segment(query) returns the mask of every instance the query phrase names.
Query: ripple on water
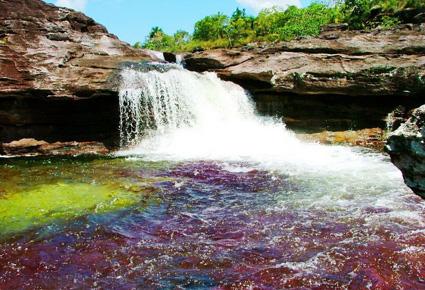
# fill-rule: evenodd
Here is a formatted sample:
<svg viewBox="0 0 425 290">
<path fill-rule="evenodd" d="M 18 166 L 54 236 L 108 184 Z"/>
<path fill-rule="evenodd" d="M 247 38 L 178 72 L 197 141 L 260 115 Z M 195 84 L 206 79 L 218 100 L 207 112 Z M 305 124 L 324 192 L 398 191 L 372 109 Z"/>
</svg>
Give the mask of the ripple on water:
<svg viewBox="0 0 425 290">
<path fill-rule="evenodd" d="M 385 182 L 372 176 L 375 181 L 351 173 L 343 172 L 347 182 L 340 182 L 337 177 L 311 173 L 293 174 L 287 170 L 268 169 L 257 163 L 212 162 L 149 163 L 136 159 L 106 160 L 60 161 L 23 163 L 11 161 L 0 167 L 2 185 L 10 181 L 16 187 L 1 186 L 7 193 L 1 201 L 7 201 L 11 190 L 18 190 L 20 195 L 30 197 L 37 188 L 47 180 L 52 192 L 42 198 L 55 200 L 54 188 L 61 182 L 108 186 L 112 183 L 128 194 L 139 196 L 139 189 L 132 186 L 139 183 L 141 191 L 153 188 L 147 195 L 154 194 L 154 201 L 142 198 L 99 213 L 86 208 L 81 214 L 65 216 L 58 222 L 52 219 L 25 231 L 25 235 L 16 236 L 0 243 L 0 284 L 6 289 L 56 288 L 58 284 L 65 288 L 113 288 L 128 289 L 140 287 L 163 288 L 256 288 L 265 289 L 288 288 L 374 288 L 389 289 L 395 286 L 406 289 L 425 289 L 425 250 L 424 203 L 405 188 L 399 176 Z M 393 174 L 390 164 L 384 163 L 374 168 L 387 168 L 383 173 L 387 178 Z M 64 212 L 74 213 L 78 211 L 69 206 Z M 85 203 L 85 198 L 74 201 L 79 206 Z M 79 195 L 85 191 L 75 188 Z"/>
</svg>

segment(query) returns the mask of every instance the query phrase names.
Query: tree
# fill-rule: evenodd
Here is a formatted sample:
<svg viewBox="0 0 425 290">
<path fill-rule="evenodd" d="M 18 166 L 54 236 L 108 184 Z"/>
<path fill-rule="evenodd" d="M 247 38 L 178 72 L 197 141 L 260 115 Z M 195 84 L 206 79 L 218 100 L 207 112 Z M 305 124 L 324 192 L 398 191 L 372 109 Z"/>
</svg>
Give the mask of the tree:
<svg viewBox="0 0 425 290">
<path fill-rule="evenodd" d="M 142 43 L 140 42 L 136 42 L 133 46 L 134 48 L 139 49 L 143 47 Z"/>
<path fill-rule="evenodd" d="M 177 44 L 183 44 L 189 42 L 191 39 L 191 37 L 189 33 L 185 31 L 181 30 L 178 30 L 173 36 L 176 43 Z"/>
<path fill-rule="evenodd" d="M 163 35 L 164 33 L 162 29 L 160 27 L 156 26 L 152 28 L 150 32 L 148 37 L 150 38 L 148 39 L 152 39 L 160 35 Z"/>
<path fill-rule="evenodd" d="M 147 39 L 143 45 L 143 49 L 144 48 L 155 50 L 166 50 L 168 46 L 169 47 L 173 45 L 174 41 L 172 37 L 164 33 L 162 29 L 158 27 L 153 27 L 151 30 Z"/>
<path fill-rule="evenodd" d="M 261 11 L 258 15 L 255 20 L 254 29 L 257 37 L 265 37 L 269 40 L 276 40 L 279 36 L 279 29 L 283 27 L 287 21 L 287 17 L 284 11 L 276 7 L 272 7 L 274 8 L 265 9 Z"/>
<path fill-rule="evenodd" d="M 254 28 L 254 24 L 255 18 L 247 15 L 245 9 L 241 10 L 242 9 L 237 8 L 230 18 L 229 24 L 226 30 L 227 35 L 229 39 L 230 45 L 231 47 L 236 42 L 243 39 L 253 37 L 255 36 Z"/>
<path fill-rule="evenodd" d="M 210 40 L 214 40 L 224 38 L 226 34 L 226 26 L 228 25 L 229 19 L 226 15 L 219 13 L 214 15 L 205 17 L 201 20 L 195 23 L 195 27 L 193 37 L 196 40 L 203 40 L 205 41 Z"/>
</svg>

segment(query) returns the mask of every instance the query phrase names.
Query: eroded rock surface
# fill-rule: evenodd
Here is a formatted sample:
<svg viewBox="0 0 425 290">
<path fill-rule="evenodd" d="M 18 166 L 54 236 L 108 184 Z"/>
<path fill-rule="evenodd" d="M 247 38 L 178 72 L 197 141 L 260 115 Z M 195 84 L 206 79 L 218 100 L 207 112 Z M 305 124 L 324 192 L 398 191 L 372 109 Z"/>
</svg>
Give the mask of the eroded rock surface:
<svg viewBox="0 0 425 290">
<path fill-rule="evenodd" d="M 415 192 L 424 198 L 425 198 L 425 121 L 425 105 L 423 105 L 412 112 L 412 113 L 405 123 L 401 124 L 401 126 L 390 135 L 388 139 L 386 149 L 389 153 L 394 164 L 402 171 L 406 184 Z"/>
<path fill-rule="evenodd" d="M 425 93 L 425 24 L 408 24 L 392 30 L 367 32 L 351 31 L 324 31 L 318 38 L 306 38 L 277 44 L 265 45 L 254 45 L 236 49 L 221 49 L 199 52 L 187 55 L 185 59 L 188 69 L 199 71 L 217 71 L 222 78 L 240 83 L 254 92 L 265 91 L 283 93 L 293 93 L 301 95 L 310 94 L 329 94 L 359 96 L 392 95 L 407 96 L 415 96 Z"/>
<path fill-rule="evenodd" d="M 354 130 L 348 131 L 339 131 L 335 132 L 329 131 L 324 131 L 319 133 L 307 134 L 297 134 L 298 138 L 302 140 L 313 142 L 317 142 L 323 144 L 334 144 L 343 145 L 358 146 L 365 147 L 382 151 L 384 147 L 385 143 L 385 132 L 380 128 L 374 128 L 370 129 L 366 129 L 355 131 Z"/>
<path fill-rule="evenodd" d="M 118 68 L 124 63 L 156 59 L 152 52 L 133 48 L 108 32 L 103 26 L 81 13 L 72 10 L 49 5 L 40 0 L 0 0 L 0 143 L 31 137 L 51 142 L 60 141 L 98 141 L 113 143 L 118 129 L 118 99 L 115 84 L 113 80 Z"/>
<path fill-rule="evenodd" d="M 91 93 L 101 90 L 113 89 L 109 80 L 112 71 L 118 67 L 120 63 L 128 61 L 137 61 L 154 58 L 149 52 L 144 50 L 134 49 L 113 35 L 108 33 L 105 27 L 97 23 L 92 19 L 79 12 L 46 4 L 40 0 L 0 0 L 0 77 L 0 91 L 4 93 L 21 92 L 25 90 L 40 90 L 50 95 L 61 96 L 75 96 L 88 97 Z"/>
<path fill-rule="evenodd" d="M 4 143 L 1 149 L 2 153 L 8 156 L 43 156 L 47 155 L 52 156 L 65 156 L 88 155 L 104 155 L 110 152 L 101 142 L 60 142 L 50 143 L 29 138 L 30 139 L 23 139 L 9 143 Z"/>
</svg>

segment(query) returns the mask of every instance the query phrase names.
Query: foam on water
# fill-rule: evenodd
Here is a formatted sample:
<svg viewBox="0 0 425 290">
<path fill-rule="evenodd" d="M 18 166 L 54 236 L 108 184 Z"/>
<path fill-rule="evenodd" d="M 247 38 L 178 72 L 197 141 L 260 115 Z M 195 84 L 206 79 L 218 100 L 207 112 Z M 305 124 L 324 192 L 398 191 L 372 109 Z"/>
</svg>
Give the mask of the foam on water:
<svg viewBox="0 0 425 290">
<path fill-rule="evenodd" d="M 237 85 L 219 80 L 214 73 L 199 74 L 188 72 L 177 66 L 156 64 L 148 67 L 143 65 L 123 71 L 120 95 L 122 151 L 118 154 L 128 158 L 86 159 L 10 160 L 0 166 L 0 232 L 17 234 L 16 238 L 0 236 L 0 289 L 54 289 L 60 286 L 67 289 L 119 289 L 136 288 L 169 289 L 293 289 L 424 289 L 425 203 L 405 186 L 400 173 L 383 154 L 346 148 L 305 143 L 298 140 L 279 120 L 258 116 L 248 94 Z"/>
<path fill-rule="evenodd" d="M 378 154 L 360 154 L 348 148 L 307 143 L 298 140 L 293 133 L 286 129 L 281 120 L 256 115 L 255 107 L 248 94 L 238 85 L 220 80 L 214 73 L 199 74 L 174 67 L 164 72 L 154 71 L 143 72 L 127 69 L 122 72 L 122 82 L 120 90 L 121 116 L 121 137 L 123 146 L 129 146 L 118 154 L 123 155 L 137 155 L 154 160 L 208 160 L 257 162 L 272 167 L 286 168 L 289 164 L 293 170 L 324 172 L 330 171 L 341 172 L 341 170 L 375 170 L 383 167 L 394 176 L 399 176 L 398 172 L 382 161 L 383 157 Z"/>
<path fill-rule="evenodd" d="M 422 214 L 412 219 L 405 211 L 424 212 L 423 204 L 404 206 L 403 199 L 412 192 L 404 185 L 401 174 L 383 154 L 339 146 L 328 146 L 300 141 L 280 120 L 258 115 L 248 93 L 238 85 L 220 80 L 214 73 L 195 73 L 176 67 L 162 72 L 154 71 L 143 72 L 127 69 L 122 72 L 122 82 L 120 91 L 122 140 L 127 147 L 117 154 L 124 156 L 138 156 L 147 160 L 236 162 L 238 171 L 243 171 L 240 164 L 245 164 L 247 168 L 255 167 L 288 175 L 305 189 L 301 192 L 296 193 L 296 198 L 290 199 L 284 198 L 278 207 L 283 208 L 288 205 L 299 207 L 345 210 L 351 207 L 353 215 L 358 207 L 383 206 L 397 211 L 385 216 L 392 219 L 399 212 L 402 219 L 419 223 L 425 222 Z M 373 218 L 379 219 L 383 214 Z"/>
</svg>

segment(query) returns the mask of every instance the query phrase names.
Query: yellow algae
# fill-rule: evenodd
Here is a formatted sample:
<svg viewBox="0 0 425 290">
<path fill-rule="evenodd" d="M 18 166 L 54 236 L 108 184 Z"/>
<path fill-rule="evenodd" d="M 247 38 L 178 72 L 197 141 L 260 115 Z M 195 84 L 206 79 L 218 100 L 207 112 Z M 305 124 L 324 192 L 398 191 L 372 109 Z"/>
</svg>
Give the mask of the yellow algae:
<svg viewBox="0 0 425 290">
<path fill-rule="evenodd" d="M 126 190 L 121 186 L 112 184 L 104 185 L 77 183 L 57 183 L 55 184 L 46 184 L 37 186 L 30 190 L 9 194 L 0 198 L 0 237 L 21 232 L 36 227 L 59 220 L 66 220 L 93 213 L 105 213 L 134 205 L 145 198 L 143 188 L 136 192 L 133 190 Z M 152 193 L 153 189 L 150 186 L 146 193 Z"/>
<path fill-rule="evenodd" d="M 89 214 L 105 213 L 133 206 L 145 207 L 147 202 L 153 202 L 158 200 L 154 196 L 158 191 L 157 183 L 173 181 L 173 178 L 167 177 L 155 176 L 156 171 L 170 165 L 159 162 L 130 161 L 123 159 L 92 160 L 68 159 L 18 159 L 16 160 L 8 160 L 0 164 L 0 238 L 21 233 L 27 230 L 35 229 L 52 223 L 65 221 Z"/>
</svg>

